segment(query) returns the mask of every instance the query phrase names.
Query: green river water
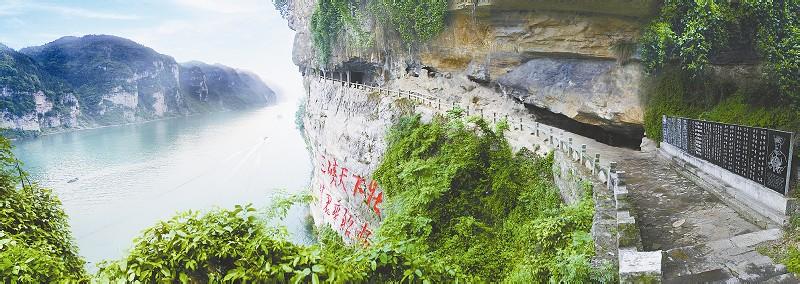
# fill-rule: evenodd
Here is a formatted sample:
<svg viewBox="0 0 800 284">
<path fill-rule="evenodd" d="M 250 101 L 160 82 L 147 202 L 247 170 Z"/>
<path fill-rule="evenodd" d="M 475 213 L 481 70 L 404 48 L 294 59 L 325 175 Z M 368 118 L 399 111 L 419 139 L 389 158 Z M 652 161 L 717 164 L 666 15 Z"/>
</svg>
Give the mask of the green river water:
<svg viewBox="0 0 800 284">
<path fill-rule="evenodd" d="M 305 144 L 294 123 L 295 103 L 284 103 L 274 106 L 245 111 L 218 113 L 48 135 L 29 140 L 15 141 L 15 152 L 35 181 L 54 190 L 63 203 L 81 254 L 87 259 L 89 268 L 93 268 L 96 262 L 105 259 L 122 257 L 141 230 L 180 211 L 192 209 L 206 210 L 215 206 L 230 207 L 236 204 L 252 203 L 258 207 L 264 207 L 269 201 L 272 193 L 279 189 L 295 192 L 305 189 L 310 178 L 311 166 Z M 308 243 L 310 239 L 304 229 L 305 209 L 294 207 L 286 221 L 295 242 Z"/>
</svg>

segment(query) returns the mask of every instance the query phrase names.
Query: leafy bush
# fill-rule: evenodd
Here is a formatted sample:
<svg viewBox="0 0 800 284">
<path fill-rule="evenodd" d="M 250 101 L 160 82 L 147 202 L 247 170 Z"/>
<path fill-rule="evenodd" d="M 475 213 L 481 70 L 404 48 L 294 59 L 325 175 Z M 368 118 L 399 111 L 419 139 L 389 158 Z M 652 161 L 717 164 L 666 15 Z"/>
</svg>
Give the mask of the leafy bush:
<svg viewBox="0 0 800 284">
<path fill-rule="evenodd" d="M 24 283 L 74 281 L 85 279 L 84 262 L 78 255 L 70 233 L 66 215 L 62 210 L 60 201 L 48 190 L 26 182 L 25 187 L 17 188 L 22 173 L 16 169 L 17 161 L 11 152 L 11 145 L 7 139 L 0 137 L 0 278 L 8 281 Z"/>
<path fill-rule="evenodd" d="M 790 247 L 789 250 L 787 258 L 785 262 L 785 263 L 787 267 L 788 271 L 795 273 L 800 273 L 800 251 L 799 249 L 795 247 Z"/>
<path fill-rule="evenodd" d="M 149 283 L 178 280 L 182 282 L 254 281 L 259 282 L 269 281 L 288 282 L 319 280 L 326 270 L 321 264 L 317 250 L 292 244 L 277 230 L 270 230 L 255 215 L 255 208 L 248 206 L 236 206 L 234 210 L 214 210 L 202 215 L 197 212 L 185 212 L 145 230 L 142 235 L 135 240 L 135 244 L 126 259 L 113 262 L 106 262 L 99 265 L 100 269 L 98 276 L 100 280 L 114 280 L 119 279 Z"/>
</svg>

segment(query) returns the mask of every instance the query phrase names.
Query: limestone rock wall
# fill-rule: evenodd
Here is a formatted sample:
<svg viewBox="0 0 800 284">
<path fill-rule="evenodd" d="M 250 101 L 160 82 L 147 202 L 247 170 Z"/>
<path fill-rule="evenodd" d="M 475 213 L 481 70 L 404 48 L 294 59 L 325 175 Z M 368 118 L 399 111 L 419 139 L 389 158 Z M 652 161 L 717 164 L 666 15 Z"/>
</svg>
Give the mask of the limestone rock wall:
<svg viewBox="0 0 800 284">
<path fill-rule="evenodd" d="M 380 185 L 373 181 L 372 174 L 378 166 L 387 148 L 386 135 L 388 130 L 406 110 L 396 107 L 397 99 L 377 92 L 349 88 L 313 77 L 305 77 L 304 82 L 307 92 L 305 111 L 302 116 L 305 135 L 314 165 L 311 183 L 312 192 L 317 196 L 317 200 L 310 208 L 315 221 L 318 225 L 327 224 L 341 233 L 349 242 L 365 241 L 380 224 L 383 195 Z"/>
<path fill-rule="evenodd" d="M 600 5 L 591 1 L 576 0 L 570 1 L 517 1 L 511 0 L 477 1 L 478 5 L 473 7 L 472 1 L 451 1 L 445 29 L 437 38 L 422 46 L 407 48 L 391 30 L 368 18 L 363 26 L 374 35 L 375 44 L 366 50 L 357 48 L 348 43 L 346 32 L 338 38 L 333 47 L 333 53 L 327 65 L 322 67 L 312 43 L 308 25 L 316 4 L 314 0 L 292 0 L 287 18 L 291 28 L 297 31 L 292 60 L 302 68 L 312 68 L 335 72 L 354 70 L 351 62 L 358 61 L 362 63 L 358 68 L 373 73 L 371 83 L 387 85 L 406 76 L 420 76 L 422 68 L 431 76 L 464 76 L 485 85 L 497 87 L 497 95 L 513 95 L 524 103 L 548 110 L 582 123 L 600 126 L 609 131 L 640 135 L 644 112 L 640 91 L 640 84 L 643 76 L 642 66 L 637 60 L 635 44 L 648 17 L 655 11 L 656 1 L 606 1 Z"/>
</svg>

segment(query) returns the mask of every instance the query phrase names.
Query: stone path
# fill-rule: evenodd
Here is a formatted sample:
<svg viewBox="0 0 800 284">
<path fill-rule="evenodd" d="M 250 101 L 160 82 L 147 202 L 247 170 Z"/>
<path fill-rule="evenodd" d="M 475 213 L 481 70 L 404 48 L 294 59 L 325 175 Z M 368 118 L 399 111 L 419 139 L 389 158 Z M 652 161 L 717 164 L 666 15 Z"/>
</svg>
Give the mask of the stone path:
<svg viewBox="0 0 800 284">
<path fill-rule="evenodd" d="M 619 167 L 626 172 L 626 181 L 645 251 L 664 250 L 663 267 L 663 278 L 665 283 L 761 283 L 769 280 L 775 283 L 800 283 L 797 279 L 787 272 L 785 266 L 775 263 L 769 258 L 758 253 L 755 248 L 758 244 L 780 238 L 781 234 L 780 229 L 764 230 L 745 219 L 715 196 L 688 179 L 667 161 L 651 153 L 637 153 L 619 161 Z"/>
<path fill-rule="evenodd" d="M 656 156 L 654 152 L 646 153 L 634 150 L 609 146 L 589 138 L 555 128 L 554 135 L 572 139 L 575 146 L 586 144 L 592 156 L 599 152 L 602 166 L 612 161 L 618 162 L 618 168 L 626 172 L 626 182 L 645 251 L 664 250 L 663 269 L 663 280 L 668 283 L 748 283 L 765 281 L 771 283 L 800 283 L 793 275 L 787 273 L 785 267 L 756 252 L 754 247 L 763 242 L 780 238 L 780 229 L 764 230 L 743 218 L 739 214 L 716 197 L 681 174 L 668 161 Z M 513 131 L 506 132 L 509 141 L 515 149 L 537 145 L 542 149 L 548 149 L 549 129 L 543 129 L 540 136 L 534 135 L 532 126 L 535 122 L 530 115 L 514 107 L 508 117 Z M 496 97 L 481 96 L 481 110 L 500 112 L 515 103 L 492 92 Z M 403 82 L 402 86 L 420 92 L 433 87 Z M 442 111 L 430 107 L 426 112 L 430 114 Z M 521 123 L 523 128 L 514 127 Z"/>
<path fill-rule="evenodd" d="M 770 258 L 762 255 L 755 250 L 756 245 L 762 242 L 779 239 L 781 233 L 780 229 L 769 229 L 695 245 L 667 250 L 664 254 L 663 278 L 665 283 L 799 283 L 796 277 L 788 273 L 785 266 L 774 264 Z"/>
<path fill-rule="evenodd" d="M 716 197 L 680 174 L 666 161 L 652 154 L 637 153 L 619 161 L 619 168 L 626 172 L 626 181 L 636 217 L 641 233 L 644 249 L 650 251 L 660 249 L 664 250 L 728 238 L 762 230 L 746 220 Z"/>
</svg>

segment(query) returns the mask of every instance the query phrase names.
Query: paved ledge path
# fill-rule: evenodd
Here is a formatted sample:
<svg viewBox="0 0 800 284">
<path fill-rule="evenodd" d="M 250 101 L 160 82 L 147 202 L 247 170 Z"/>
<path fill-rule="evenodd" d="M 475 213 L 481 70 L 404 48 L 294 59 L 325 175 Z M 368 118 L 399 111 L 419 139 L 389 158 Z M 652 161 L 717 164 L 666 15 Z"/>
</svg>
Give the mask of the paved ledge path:
<svg viewBox="0 0 800 284">
<path fill-rule="evenodd" d="M 781 238 L 781 229 L 765 230 L 748 221 L 714 195 L 684 176 L 668 161 L 652 152 L 645 152 L 624 148 L 613 147 L 583 136 L 546 125 L 540 123 L 540 136 L 535 135 L 535 119 L 530 115 L 509 112 L 508 117 L 511 129 L 506 135 L 514 149 L 539 145 L 540 153 L 550 150 L 549 140 L 550 133 L 563 139 L 572 138 L 575 147 L 586 143 L 590 157 L 600 153 L 601 166 L 613 161 L 618 163 L 618 169 L 626 172 L 625 179 L 645 251 L 663 250 L 662 275 L 664 283 L 800 283 L 783 265 L 774 263 L 771 259 L 756 252 L 755 247 L 760 243 Z M 429 114 L 442 112 L 447 109 L 438 109 L 435 104 L 427 105 L 423 102 L 421 112 Z M 502 107 L 487 106 L 486 113 L 496 112 L 502 117 Z M 364 90 L 374 88 L 361 85 Z M 443 100 L 445 108 L 450 103 Z"/>
<path fill-rule="evenodd" d="M 773 263 L 771 259 L 756 252 L 755 247 L 760 243 L 781 238 L 781 229 L 764 230 L 745 219 L 715 196 L 688 179 L 666 160 L 651 153 L 635 153 L 619 161 L 619 167 L 627 173 L 628 189 L 640 231 L 645 251 L 664 250 L 663 269 L 664 283 L 761 283 L 771 281 L 775 283 L 800 283 L 797 279 L 787 273 L 785 266 Z"/>
</svg>

